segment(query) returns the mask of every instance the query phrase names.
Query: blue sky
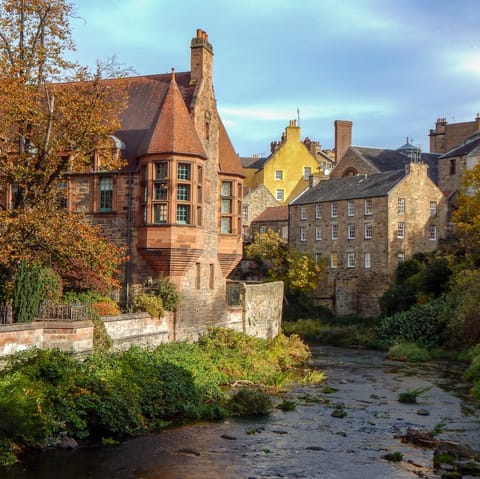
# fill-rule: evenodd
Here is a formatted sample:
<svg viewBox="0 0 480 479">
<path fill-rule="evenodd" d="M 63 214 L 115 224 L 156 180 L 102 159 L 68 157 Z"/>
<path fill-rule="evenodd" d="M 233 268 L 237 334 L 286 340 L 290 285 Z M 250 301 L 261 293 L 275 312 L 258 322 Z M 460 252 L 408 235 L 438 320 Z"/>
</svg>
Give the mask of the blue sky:
<svg viewBox="0 0 480 479">
<path fill-rule="evenodd" d="M 167 0 L 76 0 L 76 12 L 82 19 L 72 21 L 74 40 L 77 46 L 76 59 L 83 64 L 94 64 L 97 58 L 104 59 L 113 55 L 125 66 L 132 67 L 137 74 L 165 73 L 171 70 L 185 71 L 190 69 L 190 41 L 198 28 L 205 30 L 214 49 L 214 83 L 218 108 L 236 150 L 242 156 L 269 155 L 271 141 L 279 139 L 289 121 L 296 118 L 299 108 L 302 136 L 321 142 L 323 148 L 333 148 L 333 121 L 337 119 L 353 121 L 353 145 L 394 148 L 403 144 L 407 136 L 424 151 L 429 151 L 428 133 L 438 117 L 446 117 L 448 122 L 472 121 L 480 110 L 480 35 L 478 27 L 480 0 L 184 0 L 178 3 Z"/>
</svg>

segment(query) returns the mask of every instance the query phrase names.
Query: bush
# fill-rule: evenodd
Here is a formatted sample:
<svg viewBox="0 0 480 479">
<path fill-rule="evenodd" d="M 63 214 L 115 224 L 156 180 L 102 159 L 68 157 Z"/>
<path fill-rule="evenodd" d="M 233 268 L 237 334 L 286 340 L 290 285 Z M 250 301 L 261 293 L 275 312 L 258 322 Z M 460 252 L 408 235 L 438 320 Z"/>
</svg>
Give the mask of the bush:
<svg viewBox="0 0 480 479">
<path fill-rule="evenodd" d="M 131 307 L 133 312 L 146 312 L 155 318 L 159 318 L 163 316 L 164 312 L 163 308 L 163 304 L 161 298 L 156 295 L 152 293 L 141 293 L 133 298 Z"/>
<path fill-rule="evenodd" d="M 421 347 L 416 344 L 412 343 L 403 343 L 392 346 L 389 350 L 387 357 L 390 359 L 402 361 L 416 361 L 421 362 L 428 361 L 432 358 L 429 353 L 426 349 Z"/>
<path fill-rule="evenodd" d="M 117 304 L 113 301 L 99 301 L 95 302 L 90 305 L 91 309 L 100 316 L 114 316 L 120 314 L 120 310 Z"/>
<path fill-rule="evenodd" d="M 248 389 L 246 388 L 234 393 L 229 402 L 228 409 L 235 415 L 264 415 L 269 414 L 273 406 L 271 399 L 266 393 L 256 389 Z"/>
<path fill-rule="evenodd" d="M 176 311 L 179 303 L 181 299 L 181 296 L 176 287 L 168 278 L 161 276 L 158 281 L 156 288 L 155 294 L 161 299 L 164 309 L 168 311 Z"/>
<path fill-rule="evenodd" d="M 414 343 L 428 348 L 433 347 L 440 346 L 446 342 L 448 335 L 447 321 L 445 317 L 446 305 L 444 298 L 439 298 L 428 303 L 414 306 L 407 311 L 403 311 L 381 319 L 379 327 L 377 329 L 377 337 L 380 345 L 384 347 L 388 347 L 398 343 Z"/>
</svg>

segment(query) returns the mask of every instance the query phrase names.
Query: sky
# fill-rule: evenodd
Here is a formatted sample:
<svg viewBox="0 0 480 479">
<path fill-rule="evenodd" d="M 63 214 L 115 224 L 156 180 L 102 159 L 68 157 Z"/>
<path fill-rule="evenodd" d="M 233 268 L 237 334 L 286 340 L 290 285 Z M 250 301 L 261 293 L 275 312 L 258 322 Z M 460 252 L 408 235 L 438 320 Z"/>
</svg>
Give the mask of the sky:
<svg viewBox="0 0 480 479">
<path fill-rule="evenodd" d="M 334 120 L 339 119 L 353 121 L 352 140 L 353 145 L 395 149 L 405 143 L 406 137 L 425 152 L 429 151 L 429 130 L 435 127 L 436 118 L 445 117 L 449 123 L 472 121 L 480 111 L 480 0 L 182 0 L 75 0 L 76 17 L 71 23 L 77 50 L 74 55 L 81 64 L 94 65 L 97 60 L 115 56 L 120 63 L 140 75 L 190 70 L 190 43 L 198 28 L 206 31 L 214 51 L 214 84 L 217 106 L 235 149 L 242 156 L 269 156 L 271 141 L 279 140 L 290 120 L 299 120 L 302 139 L 308 137 L 328 149 L 334 146 Z"/>
</svg>

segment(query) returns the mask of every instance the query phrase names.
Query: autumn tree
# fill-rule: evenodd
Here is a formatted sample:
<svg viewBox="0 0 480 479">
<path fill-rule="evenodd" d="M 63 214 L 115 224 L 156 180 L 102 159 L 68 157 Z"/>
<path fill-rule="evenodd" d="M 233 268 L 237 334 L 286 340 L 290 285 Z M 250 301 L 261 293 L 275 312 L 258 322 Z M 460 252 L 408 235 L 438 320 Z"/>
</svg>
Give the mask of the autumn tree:
<svg viewBox="0 0 480 479">
<path fill-rule="evenodd" d="M 460 192 L 457 196 L 457 207 L 453 213 L 452 220 L 454 224 L 456 236 L 462 249 L 473 261 L 476 266 L 480 265 L 480 163 L 472 169 L 466 171 L 464 175 Z"/>
<path fill-rule="evenodd" d="M 73 5 L 66 0 L 0 0 L 0 206 L 4 207 L 0 215 L 0 264 L 13 268 L 19 259 L 27 259 L 33 255 L 67 277 L 71 277 L 76 267 L 76 276 L 89 275 L 92 284 L 114 285 L 113 273 L 123 256 L 120 248 L 106 247 L 98 229 L 93 228 L 80 218 L 63 210 L 58 200 L 61 193 L 60 185 L 68 172 L 90 168 L 93 151 L 105 152 L 101 162 L 103 170 L 121 167 L 119 158 L 108 154 L 108 150 L 100 148 L 110 134 L 119 128 L 119 114 L 126 104 L 125 88 L 121 78 L 124 74 L 112 60 L 98 63 L 93 72 L 66 59 L 67 52 L 74 50 L 70 26 L 74 14 Z"/>
<path fill-rule="evenodd" d="M 313 257 L 309 254 L 303 253 L 290 247 L 281 240 L 279 234 L 268 228 L 264 234 L 255 233 L 253 242 L 246 247 L 246 256 L 253 259 L 263 267 L 264 271 L 271 279 L 278 280 L 282 280 L 285 284 L 287 295 L 298 292 L 309 292 L 315 289 L 326 270 L 326 266 L 324 262 L 317 263 Z"/>
</svg>

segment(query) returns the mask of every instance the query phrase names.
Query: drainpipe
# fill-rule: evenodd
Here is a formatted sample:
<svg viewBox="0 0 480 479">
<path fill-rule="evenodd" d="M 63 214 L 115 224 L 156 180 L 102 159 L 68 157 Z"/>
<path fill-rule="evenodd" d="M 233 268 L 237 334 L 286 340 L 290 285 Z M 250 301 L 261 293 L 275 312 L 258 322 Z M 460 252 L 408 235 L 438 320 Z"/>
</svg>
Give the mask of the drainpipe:
<svg viewBox="0 0 480 479">
<path fill-rule="evenodd" d="M 126 305 L 128 309 L 129 303 L 129 289 L 131 281 L 131 264 L 132 242 L 133 212 L 132 214 L 133 193 L 132 195 L 133 183 L 133 176 L 130 170 L 128 173 L 127 180 L 128 184 L 127 185 L 128 192 L 127 201 L 127 251 L 128 259 L 126 263 L 125 274 L 125 284 L 124 284 L 126 299 Z"/>
</svg>

